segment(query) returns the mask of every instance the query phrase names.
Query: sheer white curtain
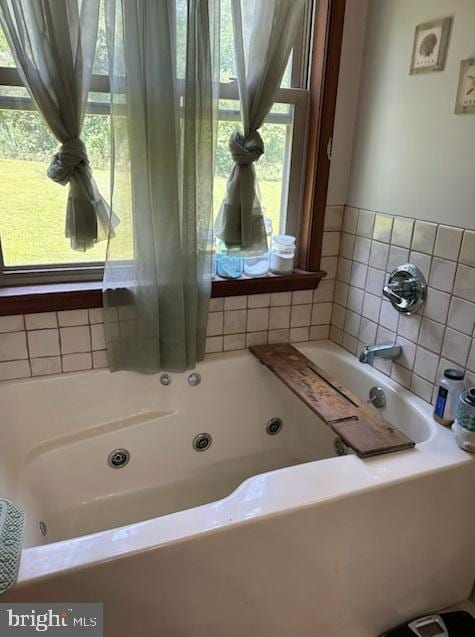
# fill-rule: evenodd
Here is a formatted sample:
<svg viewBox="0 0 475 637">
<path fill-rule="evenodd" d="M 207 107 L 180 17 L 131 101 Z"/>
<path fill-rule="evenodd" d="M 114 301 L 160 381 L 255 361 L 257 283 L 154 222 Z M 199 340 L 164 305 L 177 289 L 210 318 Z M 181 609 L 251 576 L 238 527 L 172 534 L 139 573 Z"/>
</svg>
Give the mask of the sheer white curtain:
<svg viewBox="0 0 475 637">
<path fill-rule="evenodd" d="M 264 152 L 264 143 L 258 130 L 262 125 L 275 100 L 275 95 L 280 85 L 303 14 L 305 0 L 231 0 L 232 10 L 235 54 L 243 130 L 232 134 L 229 145 L 234 164 L 227 184 L 226 195 L 221 207 L 216 226 L 216 233 L 228 247 L 237 247 L 246 250 L 267 247 L 262 211 L 259 199 L 254 164 Z"/>
<path fill-rule="evenodd" d="M 0 0 L 0 21 L 14 56 L 20 76 L 51 131 L 61 144 L 59 152 L 55 154 L 48 170 L 48 177 L 62 185 L 70 184 L 66 215 L 66 236 L 70 238 L 72 249 L 84 251 L 113 234 L 112 228 L 116 225 L 117 220 L 100 194 L 92 175 L 86 148 L 80 137 L 89 89 L 96 46 L 100 0 Z"/>
<path fill-rule="evenodd" d="M 105 330 L 111 370 L 126 369 L 149 373 L 160 370 L 181 371 L 193 367 L 204 355 L 208 306 L 211 283 L 212 236 L 212 202 L 218 66 L 217 51 L 219 20 L 218 0 L 179 0 L 106 0 L 106 13 L 111 79 L 114 159 L 113 205 L 119 212 L 124 228 L 128 229 L 127 241 L 109 242 L 104 284 Z"/>
</svg>

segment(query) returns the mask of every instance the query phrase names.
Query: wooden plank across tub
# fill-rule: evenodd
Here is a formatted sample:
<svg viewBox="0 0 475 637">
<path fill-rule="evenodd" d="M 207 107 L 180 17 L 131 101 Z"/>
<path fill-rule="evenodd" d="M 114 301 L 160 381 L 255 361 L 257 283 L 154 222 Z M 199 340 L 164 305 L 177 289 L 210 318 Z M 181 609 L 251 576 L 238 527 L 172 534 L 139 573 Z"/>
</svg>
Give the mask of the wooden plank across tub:
<svg viewBox="0 0 475 637">
<path fill-rule="evenodd" d="M 288 343 L 253 346 L 249 348 L 251 352 L 313 411 L 340 436 L 343 441 L 356 452 L 359 457 L 366 457 L 413 448 L 416 444 L 403 433 L 375 412 L 321 368 Z"/>
</svg>

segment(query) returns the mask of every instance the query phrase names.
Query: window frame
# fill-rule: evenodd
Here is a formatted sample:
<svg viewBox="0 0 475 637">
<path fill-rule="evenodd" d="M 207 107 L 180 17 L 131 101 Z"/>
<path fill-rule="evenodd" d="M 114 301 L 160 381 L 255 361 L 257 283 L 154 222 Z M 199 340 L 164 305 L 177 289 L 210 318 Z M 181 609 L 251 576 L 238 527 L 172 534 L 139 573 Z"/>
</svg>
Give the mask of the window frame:
<svg viewBox="0 0 475 637">
<path fill-rule="evenodd" d="M 294 48 L 291 84 L 298 84 L 299 88 L 280 88 L 276 97 L 276 103 L 289 103 L 294 105 L 294 124 L 292 149 L 288 168 L 292 174 L 288 194 L 288 209 L 299 210 L 299 215 L 290 215 L 288 231 L 298 236 L 297 270 L 291 275 L 281 277 L 273 275 L 259 279 L 213 280 L 213 297 L 220 296 L 315 288 L 325 273 L 320 270 L 321 248 L 331 154 L 329 150 L 332 140 L 346 0 L 307 0 L 305 21 L 300 32 L 301 41 L 307 44 Z M 29 308 L 34 306 L 34 298 L 43 290 L 42 304 L 49 294 L 54 306 L 47 309 L 68 309 L 81 306 L 87 301 L 87 307 L 101 306 L 101 281 L 103 274 L 103 263 L 75 264 L 55 264 L 51 266 L 11 268 L 3 265 L 0 236 L 0 306 L 8 299 L 10 309 L 0 307 L 0 312 L 11 314 L 11 307 Z M 0 85 L 23 86 L 17 68 L 0 66 Z M 91 92 L 109 92 L 109 78 L 104 75 L 93 75 L 91 83 Z M 220 84 L 220 99 L 238 99 L 237 83 Z M 109 104 L 102 102 L 89 102 L 87 112 L 101 114 L 109 113 Z M 20 99 L 34 107 L 30 99 L 0 97 L 0 109 L 10 101 L 18 105 Z M 266 121 L 278 120 L 281 124 L 281 114 L 271 114 Z M 84 287 L 84 302 L 79 301 L 81 287 Z M 25 286 L 17 294 L 15 286 Z M 64 297 L 61 301 L 61 284 L 64 288 Z M 43 310 L 21 309 L 18 311 L 47 311 Z"/>
</svg>

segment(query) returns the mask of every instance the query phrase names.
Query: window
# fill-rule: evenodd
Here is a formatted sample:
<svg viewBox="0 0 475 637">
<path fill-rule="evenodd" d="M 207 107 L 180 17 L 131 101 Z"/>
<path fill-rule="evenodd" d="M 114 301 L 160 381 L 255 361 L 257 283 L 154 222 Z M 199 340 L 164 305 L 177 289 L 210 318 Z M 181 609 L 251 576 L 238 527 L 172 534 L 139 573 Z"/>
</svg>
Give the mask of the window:
<svg viewBox="0 0 475 637">
<path fill-rule="evenodd" d="M 73 251 L 64 235 L 64 226 L 67 190 L 47 179 L 46 172 L 50 160 L 58 145 L 41 118 L 21 81 L 4 35 L 0 30 L 0 284 L 25 283 L 35 281 L 97 280 L 101 278 L 107 242 L 102 242 L 84 254 Z M 262 129 L 266 152 L 256 165 L 262 203 L 266 215 L 272 219 L 274 232 L 296 234 L 302 189 L 305 132 L 308 95 L 303 79 L 308 53 L 306 39 L 302 37 L 293 52 L 274 106 Z M 230 133 L 241 125 L 234 59 L 231 8 L 230 0 L 221 0 L 220 77 L 220 101 L 214 197 L 216 214 L 219 209 L 232 163 L 228 148 Z M 91 89 L 82 137 L 87 147 L 95 179 L 107 201 L 109 193 L 109 102 L 104 18 L 102 14 L 100 25 Z M 127 259 L 131 222 L 122 218 L 114 241 L 119 243 L 123 257 Z M 186 0 L 177 0 L 177 12 L 186 12 Z"/>
</svg>

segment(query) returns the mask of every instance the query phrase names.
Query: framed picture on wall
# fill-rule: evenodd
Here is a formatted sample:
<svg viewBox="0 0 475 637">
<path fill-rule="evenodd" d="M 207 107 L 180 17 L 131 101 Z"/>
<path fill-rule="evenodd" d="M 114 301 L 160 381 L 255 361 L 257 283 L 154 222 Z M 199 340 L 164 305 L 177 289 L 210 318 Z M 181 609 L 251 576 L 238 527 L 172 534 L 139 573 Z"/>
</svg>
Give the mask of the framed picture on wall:
<svg viewBox="0 0 475 637">
<path fill-rule="evenodd" d="M 448 17 L 430 22 L 417 25 L 415 31 L 413 49 L 410 70 L 410 74 L 415 74 L 439 71 L 444 69 L 446 60 L 450 35 L 452 21 L 452 17 Z"/>
<path fill-rule="evenodd" d="M 469 58 L 461 61 L 461 63 L 455 113 L 459 114 L 464 113 L 475 113 L 475 58 Z"/>
</svg>

